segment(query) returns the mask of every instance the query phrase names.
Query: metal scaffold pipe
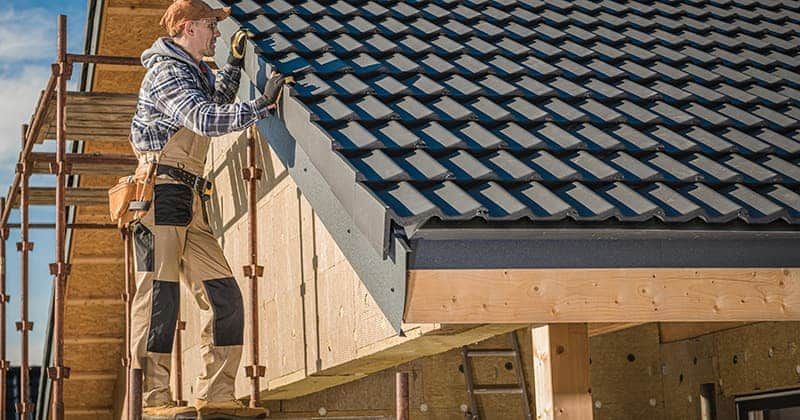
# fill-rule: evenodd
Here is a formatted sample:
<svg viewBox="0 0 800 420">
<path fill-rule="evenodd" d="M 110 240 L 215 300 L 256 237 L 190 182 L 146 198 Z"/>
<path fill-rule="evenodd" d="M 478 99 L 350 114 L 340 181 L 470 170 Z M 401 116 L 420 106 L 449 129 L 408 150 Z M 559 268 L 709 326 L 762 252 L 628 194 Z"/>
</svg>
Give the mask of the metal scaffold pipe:
<svg viewBox="0 0 800 420">
<path fill-rule="evenodd" d="M 29 253 L 33 248 L 33 243 L 29 241 L 29 215 L 30 193 L 29 189 L 30 169 L 26 161 L 17 164 L 17 172 L 21 175 L 20 188 L 20 241 L 16 243 L 17 249 L 20 254 L 20 320 L 16 324 L 16 329 L 21 333 L 20 346 L 20 371 L 19 392 L 20 400 L 16 407 L 21 419 L 27 419 L 33 408 L 29 396 L 30 383 L 29 362 L 29 333 L 32 329 L 33 325 L 28 318 Z M 27 127 L 23 125 L 22 129 L 23 135 L 27 131 Z"/>
<path fill-rule="evenodd" d="M 6 398 L 7 390 L 6 386 L 9 363 L 6 357 L 6 345 L 7 341 L 6 328 L 6 306 L 9 300 L 6 289 L 6 242 L 8 238 L 9 231 L 7 227 L 0 226 L 0 420 L 6 420 L 6 410 L 7 402 Z M 0 198 L 0 213 L 5 209 L 6 203 L 6 198 Z"/>
<path fill-rule="evenodd" d="M 55 420 L 64 420 L 63 387 L 63 380 L 69 376 L 69 369 L 63 365 L 64 336 L 63 332 L 64 316 L 64 295 L 69 266 L 65 261 L 66 219 L 65 191 L 68 168 L 65 161 L 66 144 L 65 127 L 66 81 L 71 77 L 71 65 L 67 60 L 67 21 L 65 15 L 58 15 L 58 28 L 57 48 L 58 56 L 57 65 L 53 67 L 57 74 L 56 121 L 56 162 L 50 170 L 56 174 L 56 219 L 55 228 L 56 242 L 55 246 L 56 262 L 49 267 L 55 281 L 54 300 L 53 342 L 53 360 L 54 366 L 50 367 L 48 373 L 52 383 L 52 415 Z"/>
<path fill-rule="evenodd" d="M 131 340 L 131 325 L 132 289 L 132 250 L 131 233 L 127 226 L 121 230 L 121 235 L 124 242 L 124 258 L 125 280 L 125 287 L 122 298 L 125 303 L 125 319 L 126 321 L 124 343 L 124 355 L 122 359 L 122 363 L 126 370 L 125 397 L 127 412 L 126 418 L 131 419 L 132 403 L 130 388 L 132 363 L 130 346 Z"/>
<path fill-rule="evenodd" d="M 262 177 L 262 170 L 256 166 L 256 151 L 257 131 L 254 125 L 246 130 L 248 167 L 243 169 L 243 178 L 248 184 L 248 217 L 249 239 L 249 253 L 250 257 L 249 264 L 243 267 L 245 277 L 249 278 L 250 288 L 250 337 L 249 366 L 245 366 L 245 371 L 251 382 L 250 407 L 258 407 L 260 380 L 265 374 L 265 367 L 259 364 L 259 327 L 258 304 L 258 278 L 263 276 L 263 266 L 258 265 L 257 228 L 257 181 Z"/>
<path fill-rule="evenodd" d="M 182 407 L 187 405 L 187 401 L 183 399 L 183 395 L 182 380 L 183 376 L 182 363 L 182 331 L 185 330 L 186 322 L 179 319 L 176 325 L 174 344 L 174 360 L 173 365 L 175 369 L 175 382 L 176 386 L 174 392 L 174 403 L 178 406 Z"/>
</svg>

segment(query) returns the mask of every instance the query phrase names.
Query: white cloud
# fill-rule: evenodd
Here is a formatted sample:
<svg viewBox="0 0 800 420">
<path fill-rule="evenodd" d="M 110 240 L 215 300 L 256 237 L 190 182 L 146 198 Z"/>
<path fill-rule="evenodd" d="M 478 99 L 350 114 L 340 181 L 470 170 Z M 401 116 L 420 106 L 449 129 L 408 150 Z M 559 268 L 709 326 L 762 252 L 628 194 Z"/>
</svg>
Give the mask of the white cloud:
<svg viewBox="0 0 800 420">
<path fill-rule="evenodd" d="M 21 124 L 28 123 L 37 103 L 40 93 L 45 87 L 50 74 L 50 69 L 46 66 L 23 66 L 15 72 L 8 71 L 0 74 L 0 171 L 10 171 L 17 159 L 21 144 Z"/>
<path fill-rule="evenodd" d="M 0 61 L 6 62 L 35 60 L 45 58 L 55 57 L 55 46 L 56 20 L 52 17 L 53 13 L 42 9 L 27 9 L 17 10 L 9 8 L 0 10 Z"/>
</svg>

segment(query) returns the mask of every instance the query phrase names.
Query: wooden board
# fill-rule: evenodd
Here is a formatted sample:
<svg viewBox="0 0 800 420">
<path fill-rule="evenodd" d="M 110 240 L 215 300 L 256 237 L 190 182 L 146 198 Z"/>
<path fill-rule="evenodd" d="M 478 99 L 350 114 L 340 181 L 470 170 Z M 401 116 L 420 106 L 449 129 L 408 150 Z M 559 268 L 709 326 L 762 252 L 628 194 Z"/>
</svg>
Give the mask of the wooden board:
<svg viewBox="0 0 800 420">
<path fill-rule="evenodd" d="M 469 270 L 410 270 L 405 317 L 406 322 L 471 323 L 494 322 L 505 323 L 614 322 L 800 320 L 800 269 L 743 269 L 549 269 Z"/>
<path fill-rule="evenodd" d="M 534 380 L 536 416 L 540 420 L 567 419 L 592 420 L 592 409 L 591 388 L 589 378 L 589 340 L 587 324 L 583 324 L 553 324 L 534 327 L 532 331 L 532 341 L 534 357 Z"/>
</svg>

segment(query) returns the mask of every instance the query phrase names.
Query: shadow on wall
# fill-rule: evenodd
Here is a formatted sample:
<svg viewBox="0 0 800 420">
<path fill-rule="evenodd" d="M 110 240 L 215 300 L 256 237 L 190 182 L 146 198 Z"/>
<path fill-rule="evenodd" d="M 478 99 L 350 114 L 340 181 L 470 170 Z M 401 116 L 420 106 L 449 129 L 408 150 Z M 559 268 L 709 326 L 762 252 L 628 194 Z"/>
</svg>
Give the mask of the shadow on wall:
<svg viewBox="0 0 800 420">
<path fill-rule="evenodd" d="M 208 204 L 209 222 L 216 237 L 222 240 L 223 248 L 225 239 L 223 233 L 234 226 L 248 213 L 247 183 L 242 176 L 242 170 L 248 166 L 247 157 L 247 135 L 243 132 L 226 152 L 223 163 L 212 171 L 209 175 L 209 179 L 214 180 L 222 179 L 221 175 L 226 172 L 231 183 L 223 188 L 216 188 L 217 194 L 213 194 Z M 255 202 L 259 202 L 288 176 L 288 169 L 276 174 L 273 155 L 265 153 L 267 146 L 264 139 L 256 138 L 256 165 L 263 170 L 261 179 L 257 183 L 257 198 Z M 221 204 L 221 190 L 230 195 L 229 200 L 233 203 L 233 207 L 225 211 L 233 214 L 226 214 L 227 222 L 223 222 Z"/>
</svg>

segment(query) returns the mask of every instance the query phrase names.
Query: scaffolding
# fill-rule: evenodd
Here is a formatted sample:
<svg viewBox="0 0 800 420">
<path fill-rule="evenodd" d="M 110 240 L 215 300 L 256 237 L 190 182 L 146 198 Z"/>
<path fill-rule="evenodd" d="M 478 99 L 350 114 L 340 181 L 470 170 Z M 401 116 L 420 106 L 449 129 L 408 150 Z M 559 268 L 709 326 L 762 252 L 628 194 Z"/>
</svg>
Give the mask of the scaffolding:
<svg viewBox="0 0 800 420">
<path fill-rule="evenodd" d="M 125 389 L 124 418 L 141 419 L 142 371 L 133 367 L 130 347 L 132 306 L 135 289 L 132 237 L 127 226 L 120 229 L 116 223 L 75 223 L 68 220 L 68 209 L 89 205 L 108 205 L 107 187 L 78 187 L 76 177 L 82 175 L 124 176 L 133 172 L 138 162 L 133 154 L 118 154 L 80 153 L 76 146 L 72 153 L 67 153 L 67 137 L 72 142 L 127 140 L 138 95 L 85 92 L 68 92 L 66 86 L 76 64 L 95 64 L 140 66 L 139 57 L 67 54 L 67 17 L 61 14 L 58 18 L 57 61 L 51 67 L 51 76 L 39 99 L 30 123 L 22 126 L 22 147 L 17 160 L 15 175 L 5 198 L 0 196 L 0 420 L 5 420 L 6 399 L 6 378 L 10 364 L 6 359 L 6 305 L 9 301 L 6 285 L 6 247 L 10 229 L 19 229 L 20 241 L 16 244 L 20 257 L 20 320 L 15 325 L 21 336 L 20 402 L 16 408 L 21 418 L 28 418 L 35 408 L 28 394 L 29 374 L 29 335 L 34 326 L 28 319 L 29 304 L 28 291 L 30 253 L 35 245 L 29 239 L 29 229 L 55 229 L 55 261 L 48 266 L 54 281 L 52 304 L 50 348 L 46 350 L 53 362 L 46 370 L 52 391 L 39 400 L 39 411 L 49 408 L 49 418 L 61 420 L 65 419 L 64 380 L 70 378 L 70 368 L 64 364 L 64 338 L 65 292 L 71 265 L 68 260 L 67 230 L 92 229 L 119 229 L 124 245 L 124 286 L 121 298 L 125 305 L 125 327 L 122 363 L 125 368 Z M 264 266 L 259 264 L 258 248 L 257 187 L 263 171 L 257 165 L 259 133 L 254 125 L 246 131 L 247 151 L 247 167 L 242 169 L 242 178 L 247 185 L 248 206 L 249 260 L 242 268 L 244 277 L 248 279 L 250 314 L 249 360 L 243 371 L 250 383 L 250 407 L 257 407 L 260 399 L 260 378 L 265 377 L 266 367 L 260 364 L 258 297 L 259 280 L 264 274 Z M 177 388 L 173 390 L 174 403 L 185 406 L 182 390 L 182 334 L 187 322 L 178 319 L 173 352 Z M 397 373 L 397 418 L 408 418 L 408 373 Z M 55 223 L 32 223 L 29 219 L 29 208 L 34 205 L 51 205 L 56 207 Z M 55 187 L 31 187 L 29 181 L 32 174 L 52 174 L 56 176 Z M 34 152 L 34 146 L 51 140 L 56 141 L 56 153 Z M 17 224 L 9 221 L 12 208 L 19 208 L 20 219 Z"/>
<path fill-rule="evenodd" d="M 71 141 L 103 141 L 127 139 L 137 99 L 137 95 L 67 91 L 66 83 L 71 78 L 74 64 L 100 64 L 140 66 L 139 57 L 68 54 L 67 49 L 67 17 L 61 14 L 58 18 L 57 61 L 51 67 L 51 75 L 40 97 L 30 123 L 22 126 L 22 147 L 17 162 L 15 175 L 6 197 L 0 197 L 0 406 L 0 420 L 4 420 L 6 401 L 5 379 L 9 366 L 6 356 L 6 304 L 9 300 L 6 290 L 6 242 L 9 238 L 9 229 L 19 229 L 20 237 L 17 249 L 20 254 L 21 319 L 15 324 L 21 335 L 21 359 L 20 402 L 16 409 L 23 419 L 35 410 L 27 391 L 29 381 L 28 336 L 34 325 L 28 320 L 29 253 L 34 249 L 28 235 L 30 229 L 55 229 L 55 261 L 49 267 L 53 280 L 51 357 L 53 365 L 46 369 L 51 385 L 49 410 L 50 418 L 61 420 L 65 418 L 64 395 L 64 380 L 70 378 L 70 368 L 64 365 L 64 338 L 65 292 L 71 266 L 68 260 L 66 229 L 120 229 L 115 223 L 68 223 L 68 208 L 87 205 L 104 205 L 108 203 L 107 187 L 78 187 L 73 176 L 88 175 L 124 176 L 133 172 L 138 162 L 134 155 L 67 153 L 67 137 Z M 243 267 L 243 276 L 249 279 L 251 313 L 250 358 L 243 371 L 250 380 L 250 406 L 258 406 L 261 378 L 265 376 L 265 366 L 259 364 L 258 278 L 263 276 L 264 267 L 258 264 L 257 241 L 256 190 L 263 171 L 256 166 L 257 130 L 253 127 L 247 131 L 248 167 L 243 169 L 242 177 L 248 185 L 249 231 L 249 264 Z M 125 331 L 122 363 L 125 368 L 125 418 L 141 419 L 141 370 L 132 368 L 131 339 L 131 311 L 135 287 L 131 233 L 126 226 L 120 232 L 124 245 L 125 289 L 121 297 L 125 304 Z M 173 354 L 178 385 L 172 394 L 177 405 L 186 405 L 182 392 L 181 334 L 187 322 L 180 319 L 177 323 Z M 56 209 L 55 223 L 30 223 L 28 211 L 31 205 L 54 205 Z M 29 182 L 31 174 L 49 174 L 56 175 L 55 187 L 30 187 Z M 34 152 L 34 146 L 52 140 L 56 142 L 56 153 Z M 20 223 L 9 223 L 12 208 L 20 208 Z"/>
<path fill-rule="evenodd" d="M 117 225 L 97 223 L 67 223 L 68 207 L 107 203 L 107 190 L 103 188 L 89 188 L 71 187 L 67 177 L 84 174 L 99 175 L 115 175 L 131 172 L 137 163 L 134 156 L 67 153 L 67 133 L 71 141 L 104 140 L 128 136 L 121 124 L 109 126 L 109 120 L 105 116 L 109 107 L 128 107 L 132 116 L 136 95 L 97 94 L 82 92 L 68 92 L 66 86 L 76 64 L 96 64 L 139 65 L 139 58 L 95 55 L 67 54 L 67 16 L 58 16 L 57 60 L 51 67 L 51 74 L 47 84 L 39 99 L 30 123 L 22 126 L 22 147 L 17 162 L 15 175 L 5 198 L 0 198 L 0 310 L 0 389 L 1 417 L 5 414 L 6 377 L 9 366 L 6 356 L 6 305 L 9 299 L 6 289 L 6 245 L 10 229 L 19 229 L 20 240 L 16 245 L 20 258 L 20 320 L 16 322 L 16 328 L 20 333 L 20 402 L 15 406 L 21 418 L 28 418 L 35 408 L 28 393 L 29 375 L 29 335 L 33 328 L 29 318 L 29 305 L 28 292 L 30 253 L 35 246 L 29 239 L 29 229 L 55 229 L 55 261 L 48 266 L 54 281 L 52 307 L 52 365 L 46 371 L 51 383 L 50 406 L 51 419 L 64 419 L 63 384 L 70 375 L 70 368 L 64 364 L 64 333 L 65 291 L 70 269 L 67 252 L 66 229 L 116 229 Z M 55 223 L 30 223 L 29 208 L 34 205 L 54 205 L 56 209 Z M 55 187 L 31 187 L 29 182 L 31 174 L 52 173 L 56 178 Z M 56 153 L 33 152 L 34 147 L 49 140 L 56 140 Z M 12 208 L 19 208 L 20 223 L 9 223 Z M 67 110 L 77 118 L 67 120 Z"/>
</svg>

